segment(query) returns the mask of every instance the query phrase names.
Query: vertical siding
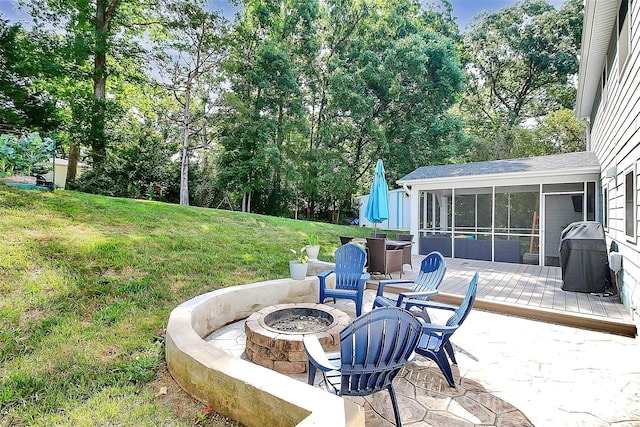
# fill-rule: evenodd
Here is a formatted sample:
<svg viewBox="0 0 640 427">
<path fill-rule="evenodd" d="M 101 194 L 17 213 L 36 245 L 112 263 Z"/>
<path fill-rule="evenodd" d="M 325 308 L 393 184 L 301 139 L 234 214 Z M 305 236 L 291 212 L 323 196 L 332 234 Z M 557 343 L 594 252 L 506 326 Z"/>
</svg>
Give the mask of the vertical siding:
<svg viewBox="0 0 640 427">
<path fill-rule="evenodd" d="M 636 236 L 640 230 L 638 222 L 639 213 L 638 204 L 640 197 L 638 191 L 638 163 L 640 159 L 640 13 L 640 2 L 630 2 L 631 34 L 631 45 L 630 54 L 623 69 L 619 70 L 619 60 L 613 61 L 604 95 L 594 121 L 591 125 L 591 150 L 595 152 L 601 164 L 603 171 L 615 166 L 617 175 L 613 178 L 603 177 L 601 182 L 602 188 L 607 188 L 609 195 L 609 218 L 607 232 L 608 241 L 615 240 L 624 259 L 621 286 L 625 305 L 630 311 L 638 324 L 635 308 L 640 306 L 640 259 L 638 238 L 631 239 L 625 235 L 625 174 L 631 170 L 635 173 L 635 206 Z"/>
<path fill-rule="evenodd" d="M 377 225 L 378 228 L 385 229 L 410 230 L 410 203 L 409 198 L 405 196 L 404 190 L 400 189 L 397 189 L 389 191 L 389 219 Z M 365 214 L 369 195 L 358 196 L 359 210 L 359 225 L 362 227 L 366 227 L 373 228 L 374 225 L 368 220 L 366 219 Z"/>
</svg>

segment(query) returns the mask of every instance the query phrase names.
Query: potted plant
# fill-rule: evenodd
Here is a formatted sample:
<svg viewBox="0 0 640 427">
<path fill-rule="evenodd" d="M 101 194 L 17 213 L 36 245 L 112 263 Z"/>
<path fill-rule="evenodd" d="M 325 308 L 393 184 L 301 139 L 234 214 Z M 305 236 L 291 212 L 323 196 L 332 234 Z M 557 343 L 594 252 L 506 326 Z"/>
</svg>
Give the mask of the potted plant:
<svg viewBox="0 0 640 427">
<path fill-rule="evenodd" d="M 305 248 L 309 260 L 316 261 L 320 250 L 319 240 L 316 234 L 317 233 L 313 233 L 308 236 L 308 244 Z"/>
<path fill-rule="evenodd" d="M 296 259 L 290 261 L 290 274 L 292 279 L 297 280 L 302 280 L 306 278 L 307 269 L 308 265 L 308 257 L 305 252 L 306 247 L 302 247 L 299 251 L 293 249 L 289 249 L 296 255 Z"/>
</svg>

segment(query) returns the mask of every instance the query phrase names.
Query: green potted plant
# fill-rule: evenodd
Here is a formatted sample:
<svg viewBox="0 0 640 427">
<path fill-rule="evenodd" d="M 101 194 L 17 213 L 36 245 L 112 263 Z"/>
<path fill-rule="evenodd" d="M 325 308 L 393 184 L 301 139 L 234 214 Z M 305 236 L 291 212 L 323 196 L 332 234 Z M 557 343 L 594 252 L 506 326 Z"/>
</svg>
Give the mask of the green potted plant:
<svg viewBox="0 0 640 427">
<path fill-rule="evenodd" d="M 319 240 L 316 233 L 312 233 L 312 234 L 308 236 L 308 243 L 306 247 L 305 246 L 307 257 L 308 255 L 309 260 L 316 261 L 318 258 L 319 251 L 320 249 Z"/>
<path fill-rule="evenodd" d="M 292 279 L 297 280 L 302 280 L 306 278 L 306 276 L 308 265 L 308 257 L 305 252 L 306 246 L 297 251 L 291 248 L 290 251 L 294 253 L 297 258 L 289 261 L 290 269 L 290 274 Z"/>
</svg>

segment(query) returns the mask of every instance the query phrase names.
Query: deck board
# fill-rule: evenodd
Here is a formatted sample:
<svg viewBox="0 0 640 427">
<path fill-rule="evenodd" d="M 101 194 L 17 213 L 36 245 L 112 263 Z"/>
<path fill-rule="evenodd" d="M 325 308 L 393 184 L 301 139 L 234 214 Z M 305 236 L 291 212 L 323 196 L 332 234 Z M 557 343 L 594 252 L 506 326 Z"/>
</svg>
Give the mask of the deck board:
<svg viewBox="0 0 640 427">
<path fill-rule="evenodd" d="M 518 289 L 517 293 L 520 294 L 526 282 L 525 271 L 524 265 L 517 272 L 512 275 L 505 274 L 505 279 L 502 283 L 501 289 L 496 299 L 498 301 L 506 301 L 506 300 L 514 289 Z"/>
<path fill-rule="evenodd" d="M 487 286 L 488 290 L 485 295 L 486 298 L 490 298 L 497 299 L 502 291 L 509 285 L 509 277 L 514 274 L 517 274 L 521 268 L 520 264 L 514 264 L 505 266 L 505 269 L 501 273 L 503 274 L 498 274 L 496 279 L 492 286 Z"/>
<path fill-rule="evenodd" d="M 555 294 L 553 286 L 555 275 L 552 269 L 547 269 L 546 272 L 546 277 L 545 277 L 543 293 L 540 306 L 547 308 L 553 308 L 554 294 Z"/>
<path fill-rule="evenodd" d="M 558 268 L 549 270 L 553 273 L 553 278 L 550 284 L 553 289 L 553 304 L 552 308 L 557 310 L 566 311 L 566 296 L 565 292 L 561 290 L 561 285 L 562 281 L 560 268 L 559 270 Z"/>
<path fill-rule="evenodd" d="M 536 268 L 531 271 L 530 284 L 530 289 L 529 300 L 523 303 L 533 306 L 540 307 L 542 299 L 544 292 L 544 287 L 546 280 L 546 270 L 543 269 L 543 267 L 536 266 Z"/>
<path fill-rule="evenodd" d="M 591 295 L 590 294 L 589 298 L 591 305 L 592 310 L 594 314 L 602 316 L 607 316 L 607 312 L 604 306 L 602 299 L 603 297 Z"/>
<path fill-rule="evenodd" d="M 477 299 L 512 306 L 518 306 L 531 310 L 539 310 L 558 313 L 562 316 L 590 316 L 594 318 L 634 325 L 632 318 L 625 307 L 621 304 L 613 301 L 610 296 L 568 291 L 562 290 L 562 276 L 560 267 L 546 267 L 531 265 L 446 258 L 447 270 L 439 291 L 444 294 L 463 296 L 474 273 L 479 272 Z M 424 256 L 414 255 L 412 271 L 405 271 L 403 278 L 412 279 L 416 276 Z"/>
</svg>

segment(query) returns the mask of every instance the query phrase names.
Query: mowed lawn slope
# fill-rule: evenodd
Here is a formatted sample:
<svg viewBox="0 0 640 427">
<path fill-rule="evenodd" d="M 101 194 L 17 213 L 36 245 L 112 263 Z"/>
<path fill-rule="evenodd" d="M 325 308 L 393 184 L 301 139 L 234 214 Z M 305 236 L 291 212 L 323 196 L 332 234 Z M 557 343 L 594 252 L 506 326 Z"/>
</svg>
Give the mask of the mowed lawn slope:
<svg viewBox="0 0 640 427">
<path fill-rule="evenodd" d="M 320 259 L 331 260 L 340 234 L 367 235 L 371 230 L 225 211 L 106 197 L 66 191 L 53 193 L 18 190 L 0 184 L 0 425 L 177 425 L 186 423 L 159 402 L 152 387 L 163 361 L 163 331 L 171 310 L 180 303 L 200 294 L 225 287 L 288 276 L 288 261 L 294 255 L 288 250 L 303 248 L 310 233 L 317 232 L 321 245 Z M 194 413 L 185 422 L 193 424 Z"/>
</svg>

